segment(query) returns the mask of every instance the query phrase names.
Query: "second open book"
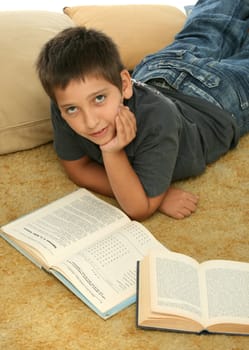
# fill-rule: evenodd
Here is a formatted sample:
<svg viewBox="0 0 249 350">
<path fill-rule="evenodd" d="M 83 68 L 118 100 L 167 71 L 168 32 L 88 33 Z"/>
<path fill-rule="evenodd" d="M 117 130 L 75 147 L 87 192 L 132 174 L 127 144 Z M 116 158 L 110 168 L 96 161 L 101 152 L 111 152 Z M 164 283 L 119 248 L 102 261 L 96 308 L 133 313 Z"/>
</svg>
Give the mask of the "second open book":
<svg viewBox="0 0 249 350">
<path fill-rule="evenodd" d="M 138 263 L 137 308 L 137 326 L 152 329 L 159 329 L 200 333 L 204 331 L 222 333 L 245 334 L 249 335 L 249 263 L 223 260 L 210 260 L 200 264 L 195 260 L 188 256 L 160 249 L 160 251 L 153 251 Z"/>
</svg>

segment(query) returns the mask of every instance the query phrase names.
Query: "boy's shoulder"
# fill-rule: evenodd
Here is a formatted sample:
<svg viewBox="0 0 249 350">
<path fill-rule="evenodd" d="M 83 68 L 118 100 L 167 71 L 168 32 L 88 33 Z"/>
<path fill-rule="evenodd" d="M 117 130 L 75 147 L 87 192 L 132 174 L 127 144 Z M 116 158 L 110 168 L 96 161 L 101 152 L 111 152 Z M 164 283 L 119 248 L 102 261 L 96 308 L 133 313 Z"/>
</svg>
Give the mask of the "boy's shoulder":
<svg viewBox="0 0 249 350">
<path fill-rule="evenodd" d="M 131 100 L 136 105 L 134 106 L 139 106 L 140 109 L 142 104 L 145 108 L 149 108 L 149 107 L 159 103 L 160 100 L 163 105 L 166 103 L 167 105 L 167 101 L 165 101 L 165 98 L 161 92 L 154 87 L 149 85 L 149 84 L 132 79 L 133 93 L 132 99 Z"/>
<path fill-rule="evenodd" d="M 125 103 L 130 107 L 133 107 L 137 112 L 137 109 L 145 111 L 146 110 L 156 109 L 157 111 L 166 112 L 171 112 L 175 105 L 174 101 L 170 95 L 168 97 L 167 93 L 163 93 L 158 89 L 156 87 L 149 84 L 132 79 L 133 89 L 133 95 L 130 101 L 129 100 Z"/>
<path fill-rule="evenodd" d="M 154 100 L 157 104 L 160 100 L 162 105 L 166 105 L 171 104 L 174 102 L 174 98 L 172 102 L 172 97 L 170 93 L 168 95 L 168 91 L 165 89 L 162 91 L 157 87 L 149 83 L 141 82 L 134 79 L 132 79 L 133 88 L 134 96 L 135 98 L 146 99 L 150 102 L 154 102 Z"/>
<path fill-rule="evenodd" d="M 156 129 L 160 126 L 168 127 L 169 123 L 170 124 L 174 125 L 176 121 L 180 118 L 179 113 L 176 108 L 175 103 L 171 99 L 164 95 L 158 90 L 154 87 L 148 84 L 134 80 L 132 80 L 133 88 L 133 96 L 128 100 L 123 101 L 135 115 L 137 122 L 138 126 L 140 126 L 144 129 L 148 128 L 149 129 L 154 128 Z"/>
</svg>

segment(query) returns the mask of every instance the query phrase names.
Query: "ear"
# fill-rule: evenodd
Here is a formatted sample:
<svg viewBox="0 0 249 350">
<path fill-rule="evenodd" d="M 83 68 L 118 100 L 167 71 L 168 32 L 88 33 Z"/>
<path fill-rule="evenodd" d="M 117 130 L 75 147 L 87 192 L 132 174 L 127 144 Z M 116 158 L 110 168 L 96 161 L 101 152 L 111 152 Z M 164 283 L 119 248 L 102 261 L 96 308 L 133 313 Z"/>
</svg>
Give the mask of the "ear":
<svg viewBox="0 0 249 350">
<path fill-rule="evenodd" d="M 125 69 L 121 71 L 120 76 L 121 74 L 122 86 L 122 93 L 124 98 L 127 99 L 131 98 L 133 93 L 131 77 L 129 72 L 127 72 L 129 71 Z"/>
</svg>

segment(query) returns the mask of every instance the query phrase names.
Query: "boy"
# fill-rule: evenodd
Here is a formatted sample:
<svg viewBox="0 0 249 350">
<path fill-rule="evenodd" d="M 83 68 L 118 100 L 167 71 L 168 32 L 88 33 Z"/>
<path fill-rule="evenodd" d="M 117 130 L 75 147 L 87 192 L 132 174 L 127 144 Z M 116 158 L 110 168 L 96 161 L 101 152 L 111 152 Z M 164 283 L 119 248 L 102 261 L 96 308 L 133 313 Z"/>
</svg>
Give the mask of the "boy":
<svg viewBox="0 0 249 350">
<path fill-rule="evenodd" d="M 43 48 L 38 58 L 37 69 L 42 85 L 52 101 L 51 106 L 55 149 L 67 174 L 78 185 L 108 196 L 114 196 L 123 210 L 132 218 L 142 220 L 153 214 L 157 209 L 169 216 L 180 219 L 190 215 L 197 209 L 198 196 L 170 186 L 173 181 L 201 174 L 205 169 L 206 165 L 216 160 L 235 146 L 241 136 L 249 131 L 249 0 L 199 0 L 188 18 L 184 27 L 172 44 L 156 53 L 148 56 L 135 68 L 132 78 L 122 63 L 115 44 L 104 34 L 94 30 L 79 27 L 66 29 L 48 42 Z"/>
</svg>

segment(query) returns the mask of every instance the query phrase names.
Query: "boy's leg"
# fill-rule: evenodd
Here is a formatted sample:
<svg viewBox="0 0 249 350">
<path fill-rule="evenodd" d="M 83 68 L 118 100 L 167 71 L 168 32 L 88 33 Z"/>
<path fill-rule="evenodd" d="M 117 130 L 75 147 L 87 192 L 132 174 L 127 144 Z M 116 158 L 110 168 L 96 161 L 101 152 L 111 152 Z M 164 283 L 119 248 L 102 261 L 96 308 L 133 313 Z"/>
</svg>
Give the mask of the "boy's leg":
<svg viewBox="0 0 249 350">
<path fill-rule="evenodd" d="M 188 17 L 183 28 L 176 36 L 174 46 L 179 42 L 180 45 L 184 45 L 184 43 L 195 46 L 194 47 L 192 52 L 198 57 L 211 57 L 214 59 L 219 59 L 233 55 L 240 47 L 245 38 L 248 29 L 246 24 L 246 20 L 249 16 L 249 0 L 199 0 Z"/>
<path fill-rule="evenodd" d="M 224 109 L 232 113 L 239 127 L 241 136 L 244 134 L 249 132 L 249 32 L 247 37 L 241 47 L 241 50 L 232 56 L 228 58 L 216 61 L 210 63 L 210 68 L 213 74 L 218 74 L 221 79 L 220 82 L 220 89 L 222 93 L 215 89 L 213 94 L 216 93 L 216 98 Z"/>
<path fill-rule="evenodd" d="M 183 29 L 176 37 L 175 41 L 170 45 L 154 54 L 148 56 L 134 69 L 133 78 L 145 82 L 157 79 L 162 79 L 173 88 L 186 94 L 203 98 L 235 115 L 241 130 L 241 135 L 248 130 L 248 124 L 245 120 L 249 118 L 249 59 L 247 48 L 249 23 L 249 0 L 199 0 L 194 8 Z M 226 61 L 230 56 L 234 58 L 230 62 Z"/>
<path fill-rule="evenodd" d="M 145 81 L 159 77 L 165 66 L 166 69 L 169 62 L 169 67 L 175 67 L 181 69 L 181 65 L 185 63 L 196 63 L 197 59 L 203 58 L 203 64 L 205 67 L 205 62 L 211 59 L 216 60 L 234 55 L 240 48 L 248 32 L 249 8 L 249 0 L 199 0 L 194 7 L 185 24 L 182 30 L 177 34 L 173 43 L 158 51 L 145 57 L 141 62 L 134 70 L 133 75 L 135 79 Z M 179 79 L 174 83 L 173 75 L 169 74 L 167 81 L 173 88 L 178 88 Z M 200 66 L 202 62 L 198 62 Z M 192 73 L 190 66 L 190 73 Z"/>
</svg>

